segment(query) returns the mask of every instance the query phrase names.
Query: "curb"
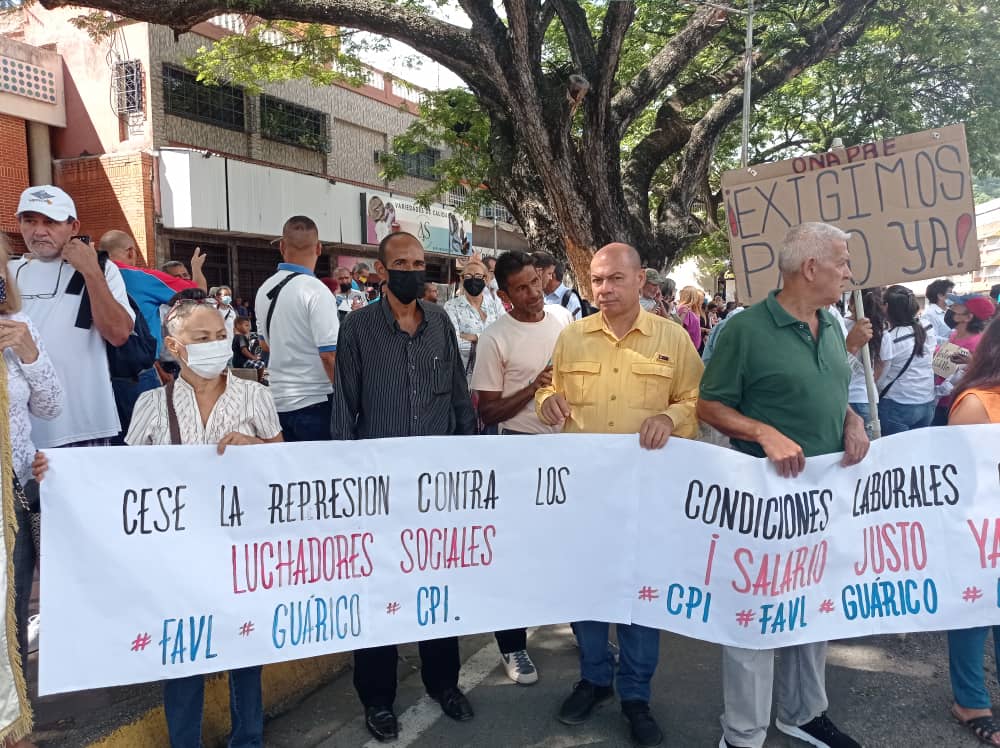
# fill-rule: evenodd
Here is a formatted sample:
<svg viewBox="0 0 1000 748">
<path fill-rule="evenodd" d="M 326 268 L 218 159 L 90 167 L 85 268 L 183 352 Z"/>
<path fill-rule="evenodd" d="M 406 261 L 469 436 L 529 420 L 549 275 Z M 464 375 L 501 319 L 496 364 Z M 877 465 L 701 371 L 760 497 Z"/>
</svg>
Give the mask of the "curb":
<svg viewBox="0 0 1000 748">
<path fill-rule="evenodd" d="M 273 716 L 285 710 L 341 672 L 348 665 L 350 653 L 336 654 L 268 665 L 263 668 L 263 691 L 265 716 Z M 163 707 L 160 705 L 136 716 L 130 723 L 117 728 L 107 736 L 88 744 L 90 748 L 161 748 L 169 744 Z M 206 676 L 205 699 L 202 732 L 205 745 L 214 745 L 228 737 L 230 726 L 228 679 L 225 673 Z"/>
</svg>

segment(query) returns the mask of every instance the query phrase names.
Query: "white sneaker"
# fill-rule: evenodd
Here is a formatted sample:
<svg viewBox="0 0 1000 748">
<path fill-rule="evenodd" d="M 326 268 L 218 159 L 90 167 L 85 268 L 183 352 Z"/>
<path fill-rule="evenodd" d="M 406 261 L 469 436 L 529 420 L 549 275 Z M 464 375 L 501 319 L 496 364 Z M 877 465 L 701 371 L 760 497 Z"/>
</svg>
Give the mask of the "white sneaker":
<svg viewBox="0 0 1000 748">
<path fill-rule="evenodd" d="M 538 682 L 538 676 L 537 671 L 531 659 L 526 650 L 520 650 L 509 654 L 505 654 L 501 653 L 501 657 L 507 676 L 514 682 L 521 685 L 530 685 Z"/>
<path fill-rule="evenodd" d="M 29 653 L 38 651 L 38 645 L 40 630 L 40 615 L 37 614 L 29 617 L 27 626 L 28 642 L 28 651 Z"/>
</svg>

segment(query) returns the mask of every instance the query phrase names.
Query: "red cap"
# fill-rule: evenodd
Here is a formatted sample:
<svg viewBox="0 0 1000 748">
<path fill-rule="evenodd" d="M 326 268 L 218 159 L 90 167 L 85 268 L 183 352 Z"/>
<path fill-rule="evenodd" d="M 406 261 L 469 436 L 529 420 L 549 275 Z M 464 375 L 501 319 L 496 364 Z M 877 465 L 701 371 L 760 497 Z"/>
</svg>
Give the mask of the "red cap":
<svg viewBox="0 0 1000 748">
<path fill-rule="evenodd" d="M 990 319 L 994 314 L 996 307 L 995 303 L 988 296 L 977 296 L 966 297 L 963 303 L 974 317 L 984 321 Z"/>
</svg>

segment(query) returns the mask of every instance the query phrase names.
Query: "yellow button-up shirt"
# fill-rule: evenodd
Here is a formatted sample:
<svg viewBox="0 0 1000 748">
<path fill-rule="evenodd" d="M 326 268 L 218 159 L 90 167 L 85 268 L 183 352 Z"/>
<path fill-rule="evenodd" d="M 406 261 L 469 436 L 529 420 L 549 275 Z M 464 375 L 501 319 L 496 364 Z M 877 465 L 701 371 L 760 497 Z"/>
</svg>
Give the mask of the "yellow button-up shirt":
<svg viewBox="0 0 1000 748">
<path fill-rule="evenodd" d="M 674 322 L 641 310 L 629 332 L 619 340 L 608 327 L 602 314 L 595 314 L 577 321 L 563 330 L 557 341 L 553 357 L 553 381 L 552 386 L 538 389 L 535 400 L 536 409 L 541 419 L 541 407 L 546 399 L 556 393 L 563 394 L 572 411 L 562 430 L 567 433 L 638 433 L 645 418 L 660 414 L 668 415 L 674 423 L 673 435 L 692 439 L 697 433 L 696 405 L 703 364 L 686 331 Z"/>
</svg>

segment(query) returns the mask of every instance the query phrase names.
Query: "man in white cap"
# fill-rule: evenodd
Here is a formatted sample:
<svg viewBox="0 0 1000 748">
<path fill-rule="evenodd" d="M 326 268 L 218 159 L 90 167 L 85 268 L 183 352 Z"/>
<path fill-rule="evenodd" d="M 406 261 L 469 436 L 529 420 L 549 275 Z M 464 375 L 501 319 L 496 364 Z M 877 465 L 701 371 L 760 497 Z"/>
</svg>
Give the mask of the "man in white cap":
<svg viewBox="0 0 1000 748">
<path fill-rule="evenodd" d="M 122 276 L 113 262 L 107 262 L 102 270 L 96 251 L 78 236 L 80 223 L 75 205 L 69 195 L 57 187 L 46 185 L 29 188 L 22 193 L 17 212 L 19 227 L 29 253 L 10 262 L 7 273 L 16 280 L 22 294 L 24 311 L 38 329 L 47 347 L 66 394 L 65 404 L 61 415 L 52 420 L 32 419 L 33 439 L 39 448 L 104 445 L 121 430 L 113 393 L 105 343 L 120 347 L 128 340 L 133 328 L 134 314 L 129 305 Z"/>
</svg>

